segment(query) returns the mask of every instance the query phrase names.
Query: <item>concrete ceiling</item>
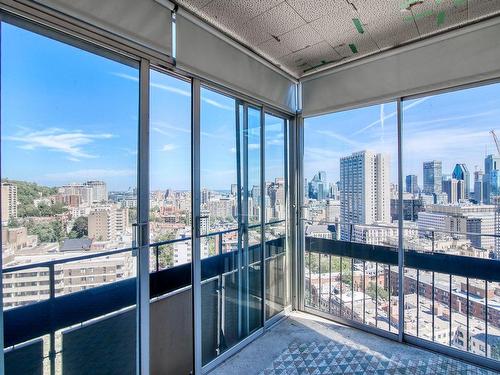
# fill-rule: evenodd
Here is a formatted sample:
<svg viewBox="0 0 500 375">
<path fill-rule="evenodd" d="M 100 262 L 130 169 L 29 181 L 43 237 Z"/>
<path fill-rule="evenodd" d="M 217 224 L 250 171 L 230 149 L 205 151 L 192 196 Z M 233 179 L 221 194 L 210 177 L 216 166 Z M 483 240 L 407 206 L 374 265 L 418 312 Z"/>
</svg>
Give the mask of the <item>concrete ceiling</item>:
<svg viewBox="0 0 500 375">
<path fill-rule="evenodd" d="M 179 4 L 272 62 L 297 77 L 321 67 L 338 65 L 351 61 L 450 29 L 465 25 L 500 13 L 500 0 L 244 0 L 176 0 Z"/>
</svg>

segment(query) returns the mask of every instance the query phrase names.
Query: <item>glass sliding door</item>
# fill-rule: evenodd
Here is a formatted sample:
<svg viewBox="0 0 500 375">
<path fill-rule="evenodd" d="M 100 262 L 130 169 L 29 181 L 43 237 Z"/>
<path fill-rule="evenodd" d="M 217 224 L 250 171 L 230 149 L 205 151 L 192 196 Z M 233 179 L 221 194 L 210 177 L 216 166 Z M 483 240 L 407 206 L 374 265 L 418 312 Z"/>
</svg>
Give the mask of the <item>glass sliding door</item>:
<svg viewBox="0 0 500 375">
<path fill-rule="evenodd" d="M 93 373 L 134 374 L 136 369 L 136 260 L 131 249 L 133 225 L 136 221 L 136 206 L 139 99 L 139 64 L 124 59 L 89 52 L 98 50 L 91 47 L 84 50 L 2 21 L 1 67 L 1 132 L 2 152 L 1 201 L 5 362 L 7 374 L 43 373 L 86 374 Z"/>
<path fill-rule="evenodd" d="M 172 278 L 169 282 L 164 282 L 159 275 L 189 273 L 192 258 L 191 209 L 191 82 L 157 70 L 150 70 L 150 168 L 149 221 L 150 235 L 150 272 L 156 274 L 157 278 L 152 275 L 152 297 L 157 297 L 150 303 L 150 373 L 189 373 L 192 369 L 192 341 L 185 339 L 192 334 L 192 317 L 190 313 L 192 309 L 191 291 L 185 289 L 185 278 L 181 277 Z M 164 297 L 173 290 L 177 291 L 174 296 Z"/>
<path fill-rule="evenodd" d="M 265 192 L 265 277 L 266 297 L 265 317 L 269 319 L 282 311 L 288 303 L 287 298 L 287 221 L 287 195 L 286 142 L 286 134 L 287 120 L 268 113 L 265 113 Z"/>
<path fill-rule="evenodd" d="M 202 361 L 204 366 L 263 326 L 262 220 L 264 203 L 262 187 L 262 110 L 202 86 L 200 102 L 200 219 L 198 224 L 200 229 L 200 242 L 202 279 L 201 283 L 202 347 Z"/>
<path fill-rule="evenodd" d="M 406 258 L 405 289 L 405 324 L 407 333 L 423 342 L 428 341 L 496 361 L 500 361 L 500 315 L 495 313 L 500 305 L 500 151 L 497 137 L 499 131 L 500 84 L 496 83 L 472 88 L 432 95 L 404 101 L 402 111 L 404 177 L 406 181 L 404 203 L 404 217 L 414 226 L 413 231 L 404 231 L 404 243 L 407 253 L 418 251 L 429 259 L 439 258 L 439 266 L 423 270 Z"/>
<path fill-rule="evenodd" d="M 304 302 L 307 309 L 338 318 L 378 328 L 390 332 L 398 333 L 398 228 L 398 160 L 397 107 L 395 102 L 382 104 L 304 119 L 304 192 L 302 212 L 305 239 L 304 278 Z M 382 255 L 376 258 L 365 255 L 369 253 Z"/>
</svg>

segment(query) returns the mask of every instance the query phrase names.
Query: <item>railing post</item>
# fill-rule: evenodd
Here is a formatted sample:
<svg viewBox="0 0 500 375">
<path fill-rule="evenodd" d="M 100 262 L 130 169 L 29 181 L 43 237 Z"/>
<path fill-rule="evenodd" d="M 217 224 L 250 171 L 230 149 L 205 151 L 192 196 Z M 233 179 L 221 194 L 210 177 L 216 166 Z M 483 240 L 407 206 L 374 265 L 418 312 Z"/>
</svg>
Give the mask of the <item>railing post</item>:
<svg viewBox="0 0 500 375">
<path fill-rule="evenodd" d="M 488 282 L 489 281 L 485 280 L 485 344 L 485 355 L 487 358 L 488 354 Z"/>
<path fill-rule="evenodd" d="M 419 289 L 420 289 L 419 273 L 419 269 L 416 269 L 416 282 L 417 284 L 416 289 L 416 293 L 417 312 L 416 320 L 417 318 L 416 330 L 416 334 L 418 338 L 419 336 L 419 317 L 420 303 L 420 299 L 419 295 L 420 293 Z"/>
<path fill-rule="evenodd" d="M 378 271 L 378 262 L 376 262 L 375 265 L 375 272 L 376 276 L 375 281 L 375 327 L 378 327 L 378 276 L 379 278 Z"/>
<path fill-rule="evenodd" d="M 433 270 L 432 275 L 432 290 L 431 295 L 432 299 L 431 303 L 432 311 L 432 340 L 434 343 L 435 335 L 435 273 Z"/>
<path fill-rule="evenodd" d="M 435 232 L 433 229 L 431 232 L 432 249 L 432 253 L 436 252 L 435 251 Z"/>
<path fill-rule="evenodd" d="M 469 344 L 470 326 L 469 307 L 469 279 L 467 276 L 466 281 L 466 300 L 467 304 L 466 309 L 466 350 L 469 351 Z"/>
<path fill-rule="evenodd" d="M 449 278 L 449 346 L 453 345 L 452 344 L 452 337 L 451 339 L 452 333 L 452 276 L 450 273 Z"/>
<path fill-rule="evenodd" d="M 155 248 L 156 267 L 156 272 L 160 271 L 159 270 L 159 245 L 156 245 Z"/>
<path fill-rule="evenodd" d="M 55 367 L 56 363 L 55 358 L 56 360 L 55 337 L 55 332 L 53 327 L 51 327 L 49 338 L 49 353 L 50 371 L 51 375 L 55 375 L 56 371 Z M 49 268 L 49 298 L 51 303 L 50 306 L 51 320 L 50 318 L 51 326 L 54 320 L 53 317 L 53 300 L 55 297 L 55 268 L 53 263 L 51 263 L 48 268 Z"/>
</svg>

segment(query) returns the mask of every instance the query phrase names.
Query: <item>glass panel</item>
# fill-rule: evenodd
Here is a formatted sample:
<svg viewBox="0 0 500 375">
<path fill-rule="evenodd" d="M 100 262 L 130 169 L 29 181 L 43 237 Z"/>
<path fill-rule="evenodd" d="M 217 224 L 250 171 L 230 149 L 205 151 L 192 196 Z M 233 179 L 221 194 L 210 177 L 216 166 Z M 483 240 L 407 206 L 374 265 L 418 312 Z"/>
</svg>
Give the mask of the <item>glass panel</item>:
<svg viewBox="0 0 500 375">
<path fill-rule="evenodd" d="M 262 326 L 262 312 L 261 215 L 261 141 L 260 110 L 252 107 L 245 108 L 233 99 L 202 87 L 201 96 L 201 229 L 202 234 L 201 243 L 202 259 L 202 274 L 204 278 L 202 288 L 202 307 L 203 325 L 202 330 L 203 364 L 206 364 Z M 247 231 L 238 231 L 243 226 L 248 227 Z M 240 238 L 238 233 L 244 233 Z"/>
<path fill-rule="evenodd" d="M 130 250 L 132 239 L 132 225 L 136 220 L 137 147 L 138 143 L 139 73 L 137 67 L 117 62 L 2 22 L 1 66 L 2 102 L 2 177 L 2 249 L 3 267 L 22 266 L 24 270 L 17 272 L 4 272 L 4 307 L 11 310 L 6 316 L 5 345 L 10 346 L 42 336 L 43 368 L 54 373 L 94 373 L 103 369 L 109 374 L 125 374 L 135 372 L 135 286 L 136 264 Z M 21 314 L 30 329 L 26 335 L 8 328 Z M 41 301 L 44 305 L 33 305 L 34 313 L 25 316 L 26 305 Z M 55 298 L 74 293 L 74 298 L 68 301 Z M 110 255 L 104 255 L 108 250 L 125 249 Z M 34 267 L 38 262 L 48 262 L 44 268 Z M 99 306 L 99 310 L 93 313 L 87 306 Z M 77 256 L 87 257 L 78 261 L 68 261 Z M 126 297 L 117 303 L 116 294 Z M 20 348 L 13 348 L 9 353 L 14 353 Z M 17 368 L 10 362 L 9 369 Z"/>
<path fill-rule="evenodd" d="M 191 237 L 191 86 L 189 82 L 174 77 L 151 69 L 150 74 L 150 212 L 151 271 L 156 270 L 157 264 L 160 270 L 191 262 L 191 240 L 169 243 L 169 241 Z"/>
<path fill-rule="evenodd" d="M 323 252 L 342 254 L 346 246 L 342 241 L 370 245 L 367 250 L 384 254 L 393 262 L 389 272 L 389 264 L 371 262 L 351 256 L 342 258 L 342 267 L 339 267 L 338 306 L 332 309 L 329 293 L 320 292 L 321 300 L 311 307 L 324 309 L 326 305 L 328 310 L 364 324 L 374 325 L 386 330 L 397 331 L 397 301 L 398 297 L 397 282 L 398 210 L 398 160 L 396 103 L 383 104 L 304 119 L 304 207 L 303 214 L 306 249 L 314 245 L 314 253 Z M 313 271 L 308 281 L 309 273 L 306 268 L 306 287 L 312 290 L 328 290 L 330 282 L 330 275 L 321 273 L 315 275 Z M 327 280 L 327 289 L 323 285 Z"/>
<path fill-rule="evenodd" d="M 404 243 L 406 250 L 417 250 L 426 260 L 430 253 L 437 253 L 441 258 L 438 264 L 455 265 L 468 264 L 471 258 L 482 258 L 492 267 L 497 267 L 499 236 L 500 157 L 498 153 L 498 108 L 500 104 L 500 84 L 488 85 L 405 101 L 402 106 L 403 116 L 403 154 L 405 182 L 405 192 L 403 198 L 404 219 L 413 229 L 404 231 Z M 489 289 L 479 273 L 479 279 L 452 275 L 436 272 L 420 272 L 420 303 L 418 331 L 411 333 L 443 345 L 447 345 L 482 356 L 488 355 L 486 342 L 491 338 L 500 337 L 500 327 L 492 321 L 490 314 L 486 320 L 486 304 L 490 307 L 487 313 L 492 313 L 500 302 L 498 293 Z"/>
<path fill-rule="evenodd" d="M 271 225 L 266 225 L 266 319 L 271 317 L 282 311 L 287 303 L 287 292 L 286 288 L 287 274 L 286 270 L 287 264 L 287 251 L 286 194 L 287 178 L 285 170 L 286 148 L 285 132 L 286 120 L 269 114 L 265 114 L 265 214 L 265 222 L 276 222 Z"/>
</svg>

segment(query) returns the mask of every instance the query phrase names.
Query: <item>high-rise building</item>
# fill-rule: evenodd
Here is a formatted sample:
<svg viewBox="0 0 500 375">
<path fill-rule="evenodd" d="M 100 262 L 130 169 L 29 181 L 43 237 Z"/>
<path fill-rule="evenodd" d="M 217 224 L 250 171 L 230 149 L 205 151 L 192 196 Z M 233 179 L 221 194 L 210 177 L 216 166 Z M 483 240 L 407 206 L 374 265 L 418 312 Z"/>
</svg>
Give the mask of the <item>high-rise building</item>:
<svg viewBox="0 0 500 375">
<path fill-rule="evenodd" d="M 429 194 L 438 194 L 442 192 L 442 161 L 432 160 L 434 161 L 423 162 L 423 189 L 424 193 Z"/>
<path fill-rule="evenodd" d="M 108 201 L 108 195 L 106 183 L 102 181 L 92 180 L 94 181 L 87 181 L 84 185 L 91 188 L 91 202 L 104 202 Z"/>
<path fill-rule="evenodd" d="M 1 187 L 1 201 L 2 205 L 1 214 L 1 219 L 2 223 L 8 223 L 9 219 L 13 219 L 17 218 L 17 187 L 15 184 L 4 182 L 2 182 Z"/>
<path fill-rule="evenodd" d="M 124 234 L 129 225 L 128 216 L 128 208 L 120 208 L 112 207 L 110 208 L 100 209 L 90 212 L 88 219 L 88 234 L 89 238 L 99 241 L 110 241 L 115 240 L 120 236 Z"/>
<path fill-rule="evenodd" d="M 476 203 L 483 203 L 484 201 L 484 172 L 481 170 L 476 170 L 474 173 L 474 191 L 473 198 Z"/>
<path fill-rule="evenodd" d="M 500 166 L 500 156 L 495 156 L 491 154 L 485 158 L 485 173 L 483 178 L 484 190 L 484 199 L 485 203 L 492 203 L 492 198 L 500 195 L 500 174 L 499 170 Z"/>
<path fill-rule="evenodd" d="M 389 179 L 390 171 L 389 156 L 382 154 L 369 151 L 361 151 L 340 159 L 340 200 L 341 210 L 340 214 L 341 232 L 341 238 L 348 240 L 349 228 L 349 224 L 371 224 L 375 222 L 391 222 L 390 209 L 390 184 Z"/>
<path fill-rule="evenodd" d="M 309 198 L 313 199 L 322 200 L 328 198 L 329 189 L 328 185 L 325 171 L 319 171 L 313 178 L 308 185 Z"/>
<path fill-rule="evenodd" d="M 418 187 L 417 176 L 415 175 L 407 175 L 406 178 L 406 187 L 405 191 L 408 193 L 410 193 L 414 194 L 418 193 Z"/>
<path fill-rule="evenodd" d="M 448 199 L 448 203 L 453 203 L 451 204 L 457 203 L 465 199 L 466 199 L 466 191 L 465 184 L 464 180 L 459 180 L 452 178 L 442 182 L 442 186 L 443 192 L 447 194 Z"/>
<path fill-rule="evenodd" d="M 456 164 L 453 170 L 452 174 L 452 178 L 464 181 L 465 195 L 466 199 L 470 198 L 470 174 L 468 169 L 465 164 L 461 163 L 462 164 Z"/>
</svg>

